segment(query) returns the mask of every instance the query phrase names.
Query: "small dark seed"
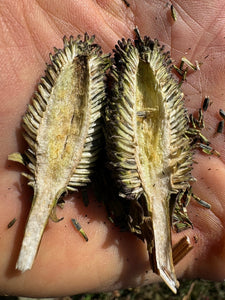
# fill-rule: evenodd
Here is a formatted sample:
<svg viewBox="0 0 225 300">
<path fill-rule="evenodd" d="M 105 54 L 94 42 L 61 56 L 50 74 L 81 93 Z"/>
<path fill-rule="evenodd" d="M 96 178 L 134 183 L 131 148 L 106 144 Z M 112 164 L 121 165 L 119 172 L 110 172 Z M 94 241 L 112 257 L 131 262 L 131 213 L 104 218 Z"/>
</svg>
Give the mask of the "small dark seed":
<svg viewBox="0 0 225 300">
<path fill-rule="evenodd" d="M 130 7 L 130 5 L 127 0 L 123 0 L 123 1 L 127 7 Z"/>
<path fill-rule="evenodd" d="M 225 120 L 225 111 L 222 109 L 220 109 L 219 112 L 220 116 Z"/>
<path fill-rule="evenodd" d="M 207 111 L 209 104 L 209 99 L 207 96 L 204 100 L 203 105 L 203 111 Z"/>
<path fill-rule="evenodd" d="M 217 133 L 222 133 L 224 126 L 224 120 L 223 120 L 219 122 L 217 129 Z"/>
<path fill-rule="evenodd" d="M 16 218 L 12 219 L 9 223 L 7 227 L 10 228 L 15 224 L 16 220 Z"/>
</svg>

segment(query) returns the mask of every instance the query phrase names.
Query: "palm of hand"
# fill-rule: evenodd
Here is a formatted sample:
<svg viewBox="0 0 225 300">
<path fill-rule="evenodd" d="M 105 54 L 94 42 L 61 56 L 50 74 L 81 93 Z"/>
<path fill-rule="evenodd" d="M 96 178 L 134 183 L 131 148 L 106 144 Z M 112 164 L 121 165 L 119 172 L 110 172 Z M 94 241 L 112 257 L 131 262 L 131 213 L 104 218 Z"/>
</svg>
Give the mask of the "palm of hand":
<svg viewBox="0 0 225 300">
<path fill-rule="evenodd" d="M 97 205 L 95 201 L 91 201 L 89 207 L 85 208 L 77 195 L 72 195 L 68 200 L 63 211 L 58 212 L 66 219 L 56 225 L 49 222 L 33 269 L 21 275 L 14 268 L 22 238 L 27 213 L 29 209 L 28 200 L 33 195 L 14 167 L 8 169 L 7 154 L 23 149 L 21 134 L 19 127 L 21 117 L 37 83 L 39 77 L 43 75 L 44 63 L 53 46 L 62 47 L 61 36 L 86 32 L 96 35 L 96 41 L 101 44 L 103 51 L 110 52 L 120 37 L 133 37 L 133 28 L 137 25 L 141 33 L 155 37 L 171 50 L 171 56 L 178 64 L 182 56 L 186 56 L 192 61 L 197 60 L 203 63 L 200 71 L 190 74 L 183 86 L 186 100 L 185 104 L 190 111 L 196 111 L 201 105 L 202 100 L 207 94 L 213 102 L 205 116 L 206 122 L 205 135 L 211 140 L 213 147 L 221 153 L 220 159 L 197 153 L 195 157 L 198 162 L 194 167 L 194 175 L 199 180 L 194 186 L 194 192 L 212 205 L 211 211 L 204 209 L 194 202 L 189 205 L 189 214 L 195 229 L 185 232 L 192 237 L 198 236 L 198 242 L 192 252 L 177 267 L 178 275 L 195 276 L 221 280 L 225 276 L 221 266 L 224 261 L 224 233 L 223 208 L 225 203 L 223 181 L 225 170 L 223 163 L 224 159 L 224 135 L 215 135 L 219 108 L 224 108 L 223 101 L 225 89 L 223 85 L 225 62 L 221 60 L 225 44 L 223 28 L 225 21 L 221 16 L 224 1 L 219 1 L 212 9 L 208 0 L 201 8 L 198 1 L 188 1 L 185 5 L 181 0 L 174 4 L 178 13 L 178 21 L 174 22 L 171 18 L 169 8 L 165 3 L 150 3 L 150 1 L 130 1 L 131 7 L 127 9 L 122 1 L 95 1 L 87 0 L 83 6 L 79 1 L 67 1 L 62 5 L 58 2 L 33 1 L 17 3 L 17 7 L 9 1 L 4 1 L 0 8 L 2 20 L 0 28 L 1 32 L 1 89 L 0 118 L 1 122 L 0 133 L 2 150 L 0 154 L 1 168 L 1 209 L 2 213 L 0 226 L 1 238 L 0 250 L 1 254 L 1 288 L 3 292 L 39 296 L 65 295 L 94 290 L 112 289 L 151 282 L 159 278 L 145 272 L 149 269 L 145 245 L 129 233 L 121 233 L 107 221 L 104 208 Z M 82 224 L 91 240 L 87 244 L 74 229 L 69 221 L 75 215 Z M 7 224 L 14 216 L 18 220 L 14 227 L 7 230 Z M 26 287 L 20 284 L 26 281 Z M 178 239 L 177 234 L 174 239 Z"/>
</svg>

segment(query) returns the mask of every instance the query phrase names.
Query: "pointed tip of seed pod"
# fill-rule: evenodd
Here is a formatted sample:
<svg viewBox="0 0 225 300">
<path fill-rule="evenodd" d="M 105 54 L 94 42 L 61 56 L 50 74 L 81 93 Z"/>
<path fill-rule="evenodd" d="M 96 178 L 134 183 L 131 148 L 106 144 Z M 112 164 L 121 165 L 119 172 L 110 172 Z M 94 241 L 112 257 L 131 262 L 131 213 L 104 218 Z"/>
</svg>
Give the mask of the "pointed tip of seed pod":
<svg viewBox="0 0 225 300">
<path fill-rule="evenodd" d="M 169 274 L 169 272 L 164 268 L 160 268 L 159 272 L 161 277 L 170 289 L 171 289 L 174 294 L 177 294 L 177 287 L 178 289 L 180 285 L 179 283 L 176 279 L 172 278 L 171 274 Z"/>
</svg>

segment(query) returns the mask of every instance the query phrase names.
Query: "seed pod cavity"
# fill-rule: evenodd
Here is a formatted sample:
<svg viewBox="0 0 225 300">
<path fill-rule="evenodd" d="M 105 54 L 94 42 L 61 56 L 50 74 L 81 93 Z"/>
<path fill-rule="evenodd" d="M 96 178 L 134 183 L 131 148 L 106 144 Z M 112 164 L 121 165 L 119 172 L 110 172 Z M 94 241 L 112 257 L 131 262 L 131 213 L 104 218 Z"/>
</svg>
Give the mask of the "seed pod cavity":
<svg viewBox="0 0 225 300">
<path fill-rule="evenodd" d="M 70 37 L 70 39 L 64 38 L 64 49 L 55 49 L 55 55 L 50 54 L 51 64 L 47 65 L 47 69 L 36 91 L 23 119 L 24 137 L 29 147 L 23 155 L 17 153 L 10 155 L 9 159 L 17 161 L 26 165 L 31 174 L 24 174 L 29 180 L 28 184 L 34 188 L 34 195 L 31 209 L 26 227 L 23 241 L 16 268 L 24 272 L 31 268 L 46 224 L 50 215 L 54 216 L 54 208 L 60 198 L 69 191 L 75 191 L 80 187 L 86 186 L 90 181 L 102 142 L 100 127 L 100 119 L 105 97 L 105 71 L 110 63 L 108 55 L 102 55 L 99 46 L 93 43 L 94 39 L 85 34 L 84 39 Z"/>
<path fill-rule="evenodd" d="M 179 285 L 174 270 L 171 245 L 170 196 L 188 188 L 193 178 L 191 174 L 192 156 L 190 141 L 186 135 L 188 118 L 183 103 L 183 95 L 170 72 L 170 65 L 171 61 L 167 53 L 163 53 L 157 40 L 153 41 L 146 36 L 143 41 L 138 35 L 134 46 L 131 41 L 122 39 L 115 48 L 115 67 L 111 68 L 111 82 L 113 91 L 109 100 L 106 112 L 107 139 L 107 149 L 109 161 L 109 167 L 120 192 L 119 194 L 123 199 L 140 202 L 144 213 L 141 222 L 133 223 L 133 232 L 139 227 L 142 238 L 146 240 L 152 266 L 154 271 L 159 274 L 174 292 Z"/>
</svg>

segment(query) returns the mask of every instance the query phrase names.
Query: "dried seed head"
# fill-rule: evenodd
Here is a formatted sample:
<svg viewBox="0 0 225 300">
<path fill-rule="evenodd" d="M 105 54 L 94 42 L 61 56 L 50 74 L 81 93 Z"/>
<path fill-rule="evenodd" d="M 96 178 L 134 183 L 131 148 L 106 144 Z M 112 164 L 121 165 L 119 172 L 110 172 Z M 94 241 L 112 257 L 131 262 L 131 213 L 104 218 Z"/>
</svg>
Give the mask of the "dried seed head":
<svg viewBox="0 0 225 300">
<path fill-rule="evenodd" d="M 190 139 L 185 135 L 188 128 L 188 117 L 183 104 L 183 95 L 180 90 L 177 83 L 173 78 L 170 72 L 171 61 L 168 53 L 164 53 L 156 40 L 146 37 L 142 40 L 136 28 L 137 39 L 134 46 L 131 41 L 122 39 L 115 48 L 115 65 L 111 70 L 112 90 L 106 112 L 106 131 L 107 149 L 110 169 L 118 187 L 121 201 L 129 202 L 132 208 L 135 202 L 136 208 L 128 210 L 130 217 L 130 225 L 131 231 L 138 233 L 141 238 L 147 241 L 150 260 L 154 271 L 158 273 L 174 292 L 179 285 L 176 279 L 173 265 L 171 244 L 170 201 L 171 195 L 176 194 L 189 188 L 193 178 L 191 174 L 192 164 L 192 149 L 190 145 Z M 142 214 L 137 213 L 137 205 Z"/>
<path fill-rule="evenodd" d="M 55 55 L 50 54 L 51 64 L 47 66 L 46 75 L 42 79 L 23 119 L 24 136 L 29 147 L 23 155 L 18 153 L 9 155 L 9 159 L 22 163 L 29 169 L 29 174 L 23 174 L 29 179 L 29 183 L 34 189 L 34 196 L 31 210 L 26 228 L 22 246 L 16 268 L 23 271 L 31 268 L 46 224 L 51 213 L 61 196 L 70 191 L 76 191 L 80 187 L 85 186 L 90 182 L 90 178 L 101 147 L 101 126 L 100 119 L 105 98 L 105 85 L 104 80 L 105 72 L 110 63 L 108 55 L 102 55 L 99 46 L 93 43 L 94 39 L 85 34 L 84 40 L 64 37 L 64 50 L 55 49 Z"/>
</svg>

